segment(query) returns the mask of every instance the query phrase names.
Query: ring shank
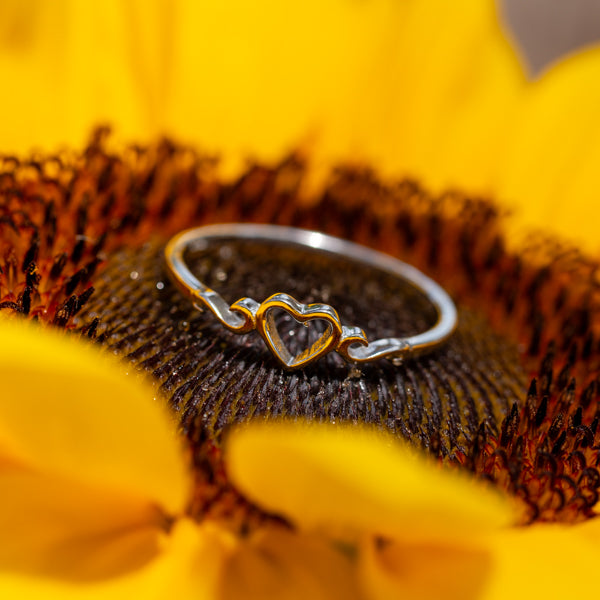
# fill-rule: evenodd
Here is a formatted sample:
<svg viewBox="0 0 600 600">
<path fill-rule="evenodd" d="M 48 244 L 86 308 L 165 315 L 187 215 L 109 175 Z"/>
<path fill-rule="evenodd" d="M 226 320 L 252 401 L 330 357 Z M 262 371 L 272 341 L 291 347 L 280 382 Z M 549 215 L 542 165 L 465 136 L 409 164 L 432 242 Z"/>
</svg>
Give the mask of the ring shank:
<svg viewBox="0 0 600 600">
<path fill-rule="evenodd" d="M 369 362 L 383 358 L 406 357 L 427 353 L 437 348 L 451 336 L 457 326 L 457 310 L 450 296 L 434 281 L 414 267 L 388 255 L 348 241 L 317 232 L 290 227 L 271 225 L 234 223 L 204 226 L 181 232 L 171 239 L 165 249 L 165 259 L 169 274 L 178 288 L 195 302 L 209 308 L 223 325 L 232 331 L 244 333 L 252 329 L 249 319 L 259 305 L 251 299 L 243 299 L 251 304 L 244 317 L 239 310 L 231 310 L 230 305 L 216 292 L 197 279 L 186 264 L 184 255 L 187 250 L 201 251 L 212 241 L 224 239 L 236 239 L 285 244 L 320 253 L 348 259 L 387 273 L 408 283 L 421 292 L 434 307 L 437 317 L 435 324 L 426 331 L 412 336 L 384 338 L 361 344 L 355 343 L 347 345 L 344 357 L 354 362 Z M 344 328 L 355 330 L 359 328 Z"/>
</svg>

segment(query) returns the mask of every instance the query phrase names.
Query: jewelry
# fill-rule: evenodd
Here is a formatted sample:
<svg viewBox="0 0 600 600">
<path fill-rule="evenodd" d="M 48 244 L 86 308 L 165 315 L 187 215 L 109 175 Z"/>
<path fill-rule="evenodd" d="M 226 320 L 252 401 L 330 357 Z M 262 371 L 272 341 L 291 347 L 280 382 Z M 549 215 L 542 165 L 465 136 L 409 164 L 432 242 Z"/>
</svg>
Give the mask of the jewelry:
<svg viewBox="0 0 600 600">
<path fill-rule="evenodd" d="M 168 243 L 165 249 L 165 258 L 169 276 L 182 293 L 191 299 L 197 309 L 208 308 L 225 328 L 235 333 L 244 334 L 255 330 L 260 334 L 270 351 L 285 369 L 297 369 L 312 363 L 331 351 L 335 351 L 349 362 L 364 363 L 384 358 L 399 359 L 426 353 L 436 349 L 450 337 L 457 325 L 457 311 L 452 299 L 440 286 L 417 269 L 395 258 L 363 246 L 318 232 L 283 226 L 247 224 L 224 224 L 199 227 L 178 233 Z M 361 327 L 342 325 L 337 312 L 333 307 L 323 303 L 303 304 L 286 293 L 275 293 L 261 303 L 246 296 L 229 305 L 218 293 L 201 282 L 192 274 L 185 261 L 184 255 L 187 250 L 198 251 L 205 249 L 212 240 L 253 240 L 298 247 L 312 252 L 346 258 L 388 273 L 409 283 L 418 290 L 431 302 L 437 313 L 437 321 L 433 327 L 423 333 L 403 338 L 392 337 L 369 341 Z M 297 321 L 307 325 L 309 321 L 320 320 L 326 324 L 325 330 L 311 346 L 293 356 L 283 342 L 275 322 L 276 310 L 284 310 Z"/>
</svg>

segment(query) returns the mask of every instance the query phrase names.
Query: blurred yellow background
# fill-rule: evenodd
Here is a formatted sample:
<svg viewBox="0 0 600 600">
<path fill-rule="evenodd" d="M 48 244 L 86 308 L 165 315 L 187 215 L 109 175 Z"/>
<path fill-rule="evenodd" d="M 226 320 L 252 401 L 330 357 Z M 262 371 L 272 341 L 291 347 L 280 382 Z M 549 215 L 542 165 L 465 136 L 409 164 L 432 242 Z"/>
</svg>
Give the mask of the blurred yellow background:
<svg viewBox="0 0 600 600">
<path fill-rule="evenodd" d="M 54 150 L 64 145 L 80 149 L 96 123 L 110 123 L 118 140 L 144 143 L 164 134 L 222 157 L 224 172 L 234 172 L 247 157 L 273 162 L 294 149 L 305 149 L 316 167 L 342 160 L 372 164 L 383 177 L 416 177 L 433 192 L 449 187 L 494 197 L 518 213 L 512 223 L 516 231 L 539 226 L 597 251 L 596 233 L 587 214 L 596 203 L 596 166 L 600 157 L 600 120 L 596 115 L 600 99 L 600 53 L 592 50 L 565 61 L 532 82 L 526 79 L 526 71 L 537 75 L 546 60 L 561 52 L 576 46 L 579 26 L 583 43 L 595 34 L 581 9 L 583 0 L 573 2 L 574 22 L 564 16 L 564 2 L 508 2 L 500 8 L 491 0 L 328 0 L 308 0 L 298 5 L 269 0 L 258 2 L 124 1 L 84 2 L 77 0 L 5 0 L 0 7 L 0 74 L 2 78 L 0 148 L 5 153 L 27 153 L 33 149 Z M 501 22 L 503 14 L 521 41 L 514 45 Z M 528 50 L 528 60 L 518 60 L 517 47 Z M 547 25 L 561 23 L 564 36 Z"/>
</svg>

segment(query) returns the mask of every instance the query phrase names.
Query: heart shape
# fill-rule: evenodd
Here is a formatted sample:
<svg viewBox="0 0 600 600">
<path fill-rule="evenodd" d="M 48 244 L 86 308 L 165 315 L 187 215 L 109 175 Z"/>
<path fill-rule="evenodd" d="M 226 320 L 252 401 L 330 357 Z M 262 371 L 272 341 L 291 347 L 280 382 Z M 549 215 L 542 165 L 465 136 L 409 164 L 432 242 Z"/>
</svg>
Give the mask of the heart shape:
<svg viewBox="0 0 600 600">
<path fill-rule="evenodd" d="M 337 313 L 333 307 L 325 304 L 302 304 L 292 297 L 283 293 L 278 293 L 271 296 L 261 304 L 256 313 L 256 328 L 273 354 L 283 367 L 290 370 L 300 368 L 316 360 L 337 347 L 342 335 L 342 326 Z M 299 323 L 305 324 L 310 321 L 319 320 L 325 321 L 328 326 L 325 330 L 311 346 L 293 356 L 285 345 L 277 328 L 274 316 L 274 310 L 283 310 Z"/>
</svg>

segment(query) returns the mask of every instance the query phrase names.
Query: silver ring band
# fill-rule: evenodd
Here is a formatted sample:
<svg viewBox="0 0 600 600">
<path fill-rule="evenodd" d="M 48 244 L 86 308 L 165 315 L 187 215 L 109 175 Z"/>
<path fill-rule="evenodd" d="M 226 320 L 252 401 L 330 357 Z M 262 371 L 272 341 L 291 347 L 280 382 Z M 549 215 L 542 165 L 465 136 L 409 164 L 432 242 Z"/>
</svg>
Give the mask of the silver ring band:
<svg viewBox="0 0 600 600">
<path fill-rule="evenodd" d="M 165 258 L 169 276 L 182 293 L 191 299 L 197 308 L 208 308 L 225 328 L 241 335 L 256 329 L 282 366 L 287 369 L 297 369 L 313 362 L 330 351 L 336 351 L 348 362 L 363 363 L 385 358 L 404 358 L 429 352 L 437 348 L 451 336 L 457 325 L 457 311 L 452 299 L 438 284 L 414 267 L 390 256 L 357 244 L 318 232 L 283 226 L 247 224 L 222 224 L 199 227 L 178 233 L 168 243 L 165 249 Z M 245 296 L 230 305 L 215 291 L 204 284 L 193 275 L 185 262 L 184 255 L 185 251 L 202 251 L 210 242 L 221 239 L 238 239 L 280 243 L 352 260 L 388 273 L 409 283 L 423 293 L 436 310 L 437 320 L 433 327 L 422 333 L 407 337 L 392 337 L 369 341 L 361 327 L 342 325 L 336 310 L 327 304 L 303 304 L 284 292 L 274 294 L 261 303 Z M 292 355 L 282 341 L 275 324 L 274 309 L 285 310 L 297 321 L 304 323 L 317 319 L 327 322 L 326 330 L 311 347 L 296 355 Z"/>
</svg>

